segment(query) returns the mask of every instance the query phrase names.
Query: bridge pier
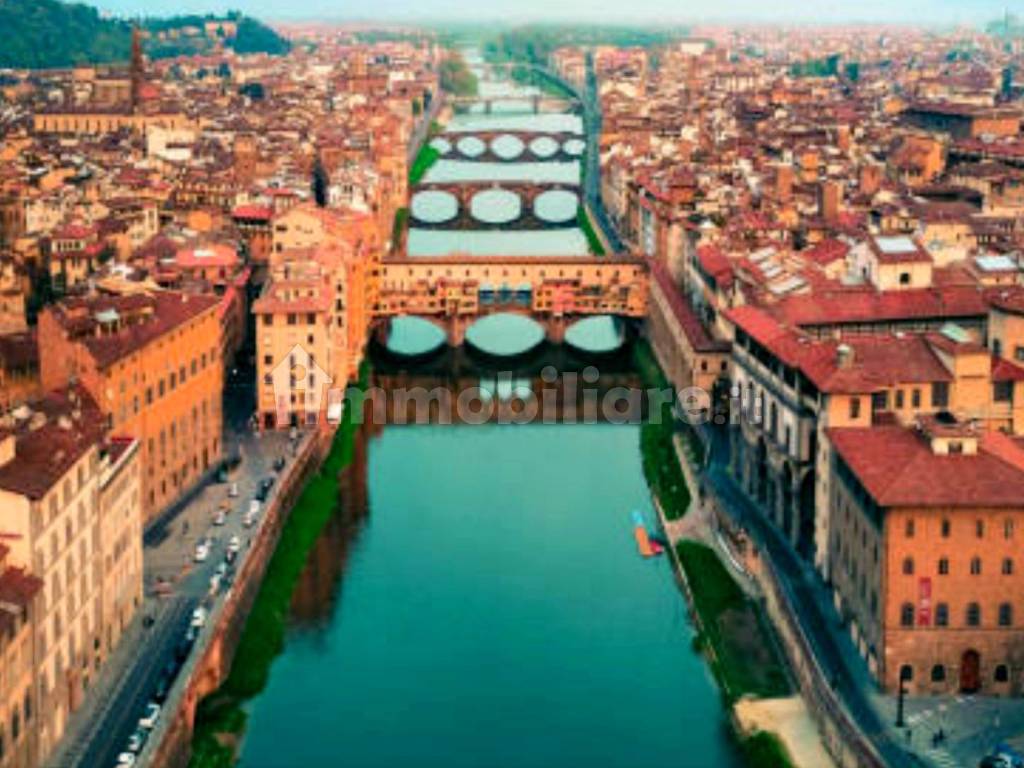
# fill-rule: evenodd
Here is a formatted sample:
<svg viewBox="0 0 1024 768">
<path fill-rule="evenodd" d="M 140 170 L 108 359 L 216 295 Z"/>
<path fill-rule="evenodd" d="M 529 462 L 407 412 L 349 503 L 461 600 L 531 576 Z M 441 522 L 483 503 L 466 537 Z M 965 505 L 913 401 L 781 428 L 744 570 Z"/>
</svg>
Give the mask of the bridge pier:
<svg viewBox="0 0 1024 768">
<path fill-rule="evenodd" d="M 568 323 L 565 315 L 550 315 L 545 324 L 547 339 L 553 344 L 563 344 Z"/>
</svg>

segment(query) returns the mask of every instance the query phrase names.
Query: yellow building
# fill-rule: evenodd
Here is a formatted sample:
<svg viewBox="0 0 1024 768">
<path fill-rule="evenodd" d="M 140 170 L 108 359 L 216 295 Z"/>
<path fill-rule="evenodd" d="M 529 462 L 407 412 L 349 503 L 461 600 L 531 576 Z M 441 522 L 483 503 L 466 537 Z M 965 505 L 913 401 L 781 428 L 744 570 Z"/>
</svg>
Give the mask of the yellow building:
<svg viewBox="0 0 1024 768">
<path fill-rule="evenodd" d="M 125 478 L 137 475 L 136 452 L 131 442 L 106 443 L 106 419 L 95 401 L 81 385 L 53 392 L 18 417 L 10 419 L 0 443 L 0 506 L 5 512 L 0 524 L 4 539 L 10 544 L 9 563 L 29 570 L 43 582 L 36 622 L 34 667 L 39 700 L 24 719 L 38 718 L 39 761 L 43 760 L 63 734 L 70 712 L 77 708 L 110 647 L 103 639 L 113 637 L 106 625 L 105 603 L 117 604 L 126 592 L 134 596 L 116 620 L 127 620 L 141 591 L 141 568 L 122 569 L 124 558 L 140 559 L 138 496 Z M 118 584 L 122 588 L 107 597 L 105 587 Z M 110 550 L 118 548 L 130 554 L 114 558 Z M 117 490 L 110 484 L 124 482 Z"/>
<path fill-rule="evenodd" d="M 68 381 L 79 380 L 98 402 L 111 431 L 140 440 L 142 505 L 146 522 L 182 495 L 216 465 L 221 453 L 223 369 L 221 355 L 222 326 L 218 315 L 219 297 L 163 291 L 146 293 L 73 297 L 47 308 L 39 319 L 40 375 L 44 391 L 68 385 Z"/>
</svg>

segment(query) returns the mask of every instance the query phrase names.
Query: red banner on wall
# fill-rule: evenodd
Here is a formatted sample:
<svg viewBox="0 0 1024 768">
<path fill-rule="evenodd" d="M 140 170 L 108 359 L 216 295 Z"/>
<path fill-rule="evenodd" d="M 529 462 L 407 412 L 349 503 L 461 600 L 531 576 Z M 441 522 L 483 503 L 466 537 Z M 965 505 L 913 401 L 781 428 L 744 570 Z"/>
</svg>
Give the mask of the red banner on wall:
<svg viewBox="0 0 1024 768">
<path fill-rule="evenodd" d="M 930 626 L 932 615 L 931 598 L 931 578 L 922 576 L 919 580 L 919 594 L 918 615 L 917 624 L 920 626 Z"/>
</svg>

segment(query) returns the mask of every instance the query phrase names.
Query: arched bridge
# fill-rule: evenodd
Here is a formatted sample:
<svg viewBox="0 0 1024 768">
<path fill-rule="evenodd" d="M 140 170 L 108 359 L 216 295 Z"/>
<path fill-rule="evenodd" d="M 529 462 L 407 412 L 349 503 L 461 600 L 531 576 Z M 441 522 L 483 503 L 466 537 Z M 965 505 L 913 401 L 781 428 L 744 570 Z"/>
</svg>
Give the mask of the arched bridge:
<svg viewBox="0 0 1024 768">
<path fill-rule="evenodd" d="M 445 158 L 482 162 L 537 162 L 570 161 L 579 159 L 585 151 L 586 143 L 582 135 L 571 131 L 547 132 L 543 131 L 503 130 L 473 131 L 455 131 L 443 133 L 432 139 L 430 145 Z"/>
<path fill-rule="evenodd" d="M 512 312 L 528 315 L 544 326 L 548 339 L 561 342 L 569 325 L 583 318 L 602 315 L 639 319 L 646 316 L 648 295 L 648 265 L 643 259 L 626 255 L 603 257 L 576 257 L 554 256 L 506 257 L 457 255 L 431 258 L 416 257 L 386 260 L 382 263 L 379 298 L 375 314 L 379 326 L 397 317 L 412 316 L 427 319 L 442 327 L 451 345 L 463 343 L 467 328 L 482 317 L 496 313 Z"/>
<path fill-rule="evenodd" d="M 423 229 L 503 229 L 530 230 L 553 229 L 577 226 L 577 213 L 581 200 L 580 184 L 560 183 L 507 182 L 435 182 L 421 184 L 416 187 L 410 200 L 410 219 L 412 226 Z"/>
</svg>

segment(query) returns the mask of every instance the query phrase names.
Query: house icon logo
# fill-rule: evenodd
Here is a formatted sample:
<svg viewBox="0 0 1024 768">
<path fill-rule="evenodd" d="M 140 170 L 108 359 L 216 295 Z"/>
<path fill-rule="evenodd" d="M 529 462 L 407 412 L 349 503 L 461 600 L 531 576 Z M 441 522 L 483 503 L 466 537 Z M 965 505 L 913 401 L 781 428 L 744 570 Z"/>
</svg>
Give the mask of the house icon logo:
<svg viewBox="0 0 1024 768">
<path fill-rule="evenodd" d="M 295 345 L 285 357 L 277 363 L 271 371 L 272 384 L 278 426 L 308 424 L 315 424 L 326 402 L 327 393 L 333 381 L 332 377 L 321 367 L 310 353 L 300 345 Z"/>
</svg>

